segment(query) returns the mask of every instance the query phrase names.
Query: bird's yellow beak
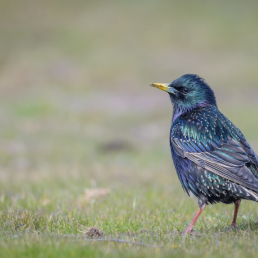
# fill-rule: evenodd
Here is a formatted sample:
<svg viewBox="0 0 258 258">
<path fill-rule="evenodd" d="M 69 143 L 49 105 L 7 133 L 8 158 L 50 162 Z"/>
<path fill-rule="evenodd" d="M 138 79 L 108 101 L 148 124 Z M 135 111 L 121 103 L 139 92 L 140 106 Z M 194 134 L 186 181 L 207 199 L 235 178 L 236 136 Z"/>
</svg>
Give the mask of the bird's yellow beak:
<svg viewBox="0 0 258 258">
<path fill-rule="evenodd" d="M 176 94 L 177 91 L 173 87 L 169 86 L 171 84 L 152 83 L 154 84 L 150 84 L 150 86 L 155 87 L 162 90 L 167 92 L 171 94 Z"/>
<path fill-rule="evenodd" d="M 163 84 L 165 83 L 161 84 L 163 83 L 153 83 L 151 84 L 150 85 L 150 86 L 155 87 L 162 90 L 167 92 L 169 87 L 168 88 L 168 84 Z"/>
</svg>

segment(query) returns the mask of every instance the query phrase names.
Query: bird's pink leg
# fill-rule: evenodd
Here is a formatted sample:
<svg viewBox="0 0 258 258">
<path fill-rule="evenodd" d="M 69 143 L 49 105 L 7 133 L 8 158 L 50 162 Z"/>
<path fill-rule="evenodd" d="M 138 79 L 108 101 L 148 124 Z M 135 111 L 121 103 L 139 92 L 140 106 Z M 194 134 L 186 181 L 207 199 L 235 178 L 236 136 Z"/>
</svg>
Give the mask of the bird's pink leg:
<svg viewBox="0 0 258 258">
<path fill-rule="evenodd" d="M 183 236 L 187 234 L 188 233 L 193 234 L 191 235 L 195 235 L 197 234 L 193 232 L 193 227 L 197 220 L 200 215 L 205 208 L 206 206 L 205 202 L 200 208 L 189 225 L 186 229 L 186 230 L 181 233 L 181 236 Z"/>
<path fill-rule="evenodd" d="M 232 227 L 236 228 L 236 223 L 238 212 L 238 210 L 240 206 L 241 200 L 237 200 L 235 203 L 234 215 L 233 218 L 232 223 L 230 227 L 231 228 Z"/>
</svg>

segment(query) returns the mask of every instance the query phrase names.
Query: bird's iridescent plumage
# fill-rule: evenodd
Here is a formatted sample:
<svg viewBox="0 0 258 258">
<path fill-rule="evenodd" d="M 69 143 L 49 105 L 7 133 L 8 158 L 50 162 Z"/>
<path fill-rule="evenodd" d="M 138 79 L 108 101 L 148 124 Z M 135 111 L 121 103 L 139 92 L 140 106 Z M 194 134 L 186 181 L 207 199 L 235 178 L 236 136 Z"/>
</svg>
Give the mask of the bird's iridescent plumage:
<svg viewBox="0 0 258 258">
<path fill-rule="evenodd" d="M 255 193 L 258 195 L 258 174 L 256 170 L 258 163 L 258 158 L 238 128 L 234 125 L 214 106 L 205 106 L 207 107 L 197 108 L 178 117 L 172 124 L 170 138 L 171 152 L 178 175 L 183 187 L 187 193 L 191 192 L 198 197 L 201 193 L 207 196 L 209 203 L 219 202 L 231 203 L 240 198 L 243 199 L 258 200 Z"/>
<path fill-rule="evenodd" d="M 175 167 L 180 181 L 184 189 L 188 194 L 192 193 L 198 198 L 202 197 L 205 203 L 212 203 L 221 202 L 229 204 L 237 201 L 243 199 L 258 201 L 258 157 L 250 146 L 241 132 L 236 126 L 219 111 L 213 91 L 203 79 L 196 75 L 190 74 L 186 74 L 169 84 L 164 84 L 165 86 L 161 89 L 169 92 L 170 98 L 174 106 L 172 122 L 170 133 L 170 142 L 171 152 Z M 160 88 L 158 84 L 153 84 L 153 86 Z"/>
</svg>

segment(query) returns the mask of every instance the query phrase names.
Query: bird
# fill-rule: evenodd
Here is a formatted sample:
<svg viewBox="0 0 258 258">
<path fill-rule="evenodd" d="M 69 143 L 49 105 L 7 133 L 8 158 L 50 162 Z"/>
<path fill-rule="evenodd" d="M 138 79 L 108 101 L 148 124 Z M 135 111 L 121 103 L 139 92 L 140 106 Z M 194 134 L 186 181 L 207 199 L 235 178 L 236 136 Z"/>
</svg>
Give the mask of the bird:
<svg viewBox="0 0 258 258">
<path fill-rule="evenodd" d="M 199 209 L 189 225 L 181 234 L 183 236 L 189 234 L 199 236 L 193 229 L 193 228 L 199 216 L 208 204 L 222 203 L 227 204 L 235 204 L 233 219 L 229 229 L 237 228 L 236 224 L 239 207 L 242 199 L 258 202 L 258 157 L 238 127 L 233 124 L 226 116 L 222 114 L 218 108 L 215 95 L 212 89 L 204 79 L 195 74 L 186 74 L 170 83 L 153 83 L 149 85 L 159 89 L 168 93 L 173 106 L 173 113 L 170 131 L 170 149 L 176 172 L 184 190 L 188 195 L 192 194 L 198 198 L 198 203 Z"/>
</svg>

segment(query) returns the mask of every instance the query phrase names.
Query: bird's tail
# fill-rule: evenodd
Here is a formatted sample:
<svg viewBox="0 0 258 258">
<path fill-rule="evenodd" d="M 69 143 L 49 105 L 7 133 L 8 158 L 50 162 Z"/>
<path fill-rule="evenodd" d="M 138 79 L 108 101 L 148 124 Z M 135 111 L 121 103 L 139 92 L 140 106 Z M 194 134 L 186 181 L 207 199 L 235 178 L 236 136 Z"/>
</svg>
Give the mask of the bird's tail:
<svg viewBox="0 0 258 258">
<path fill-rule="evenodd" d="M 239 185 L 235 183 L 230 183 L 229 188 L 234 194 L 236 196 L 240 198 L 247 199 L 245 200 L 250 200 L 258 202 L 258 192 L 257 192 L 253 190 L 247 189 L 246 187 Z"/>
<path fill-rule="evenodd" d="M 253 190 L 248 190 L 251 196 L 252 195 L 254 197 L 256 202 L 258 202 L 258 193 L 251 191 Z"/>
</svg>

